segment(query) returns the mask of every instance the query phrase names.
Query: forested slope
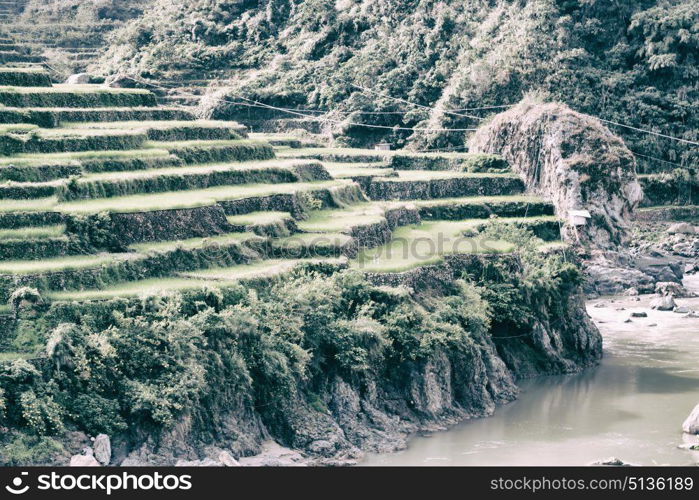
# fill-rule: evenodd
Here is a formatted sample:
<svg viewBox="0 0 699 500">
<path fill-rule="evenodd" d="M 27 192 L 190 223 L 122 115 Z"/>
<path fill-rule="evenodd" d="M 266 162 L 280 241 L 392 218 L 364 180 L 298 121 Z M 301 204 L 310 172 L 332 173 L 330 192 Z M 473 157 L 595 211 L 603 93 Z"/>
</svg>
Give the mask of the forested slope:
<svg viewBox="0 0 699 500">
<path fill-rule="evenodd" d="M 235 77 L 226 101 L 209 100 L 210 111 L 219 117 L 232 116 L 256 101 L 276 106 L 328 111 L 336 132 L 355 145 L 384 139 L 421 148 L 463 147 L 465 131 L 439 131 L 476 127 L 494 109 L 464 110 L 517 103 L 528 91 L 539 91 L 549 98 L 562 101 L 577 110 L 621 123 L 696 141 L 699 134 L 697 50 L 699 46 L 699 4 L 696 0 L 619 2 L 610 0 L 458 1 L 453 2 L 380 0 L 359 2 L 350 0 L 269 1 L 195 0 L 187 3 L 157 0 L 155 8 L 117 32 L 100 69 L 105 72 L 124 71 L 155 77 L 185 68 L 205 71 L 230 67 Z M 691 167 L 697 156 L 696 146 L 614 126 L 639 156 L 640 171 L 675 168 L 656 159 Z M 429 129 L 437 131 L 369 128 L 349 123 Z M 394 98 L 400 98 L 425 107 L 415 106 Z M 295 119 L 299 115 L 275 112 Z"/>
</svg>

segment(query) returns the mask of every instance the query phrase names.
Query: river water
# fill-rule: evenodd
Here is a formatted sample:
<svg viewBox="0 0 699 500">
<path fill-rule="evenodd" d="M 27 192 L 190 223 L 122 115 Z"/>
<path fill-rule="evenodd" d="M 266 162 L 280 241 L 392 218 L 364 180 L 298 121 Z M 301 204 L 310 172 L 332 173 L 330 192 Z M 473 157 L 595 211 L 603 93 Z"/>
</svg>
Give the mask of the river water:
<svg viewBox="0 0 699 500">
<path fill-rule="evenodd" d="M 444 432 L 411 439 L 407 449 L 392 454 L 368 455 L 361 465 L 583 465 L 612 456 L 638 465 L 691 465 L 699 463 L 699 452 L 677 448 L 680 443 L 699 443 L 699 437 L 683 435 L 680 425 L 699 401 L 699 318 L 688 318 L 680 313 L 652 311 L 648 306 L 652 297 L 643 296 L 639 302 L 625 297 L 599 299 L 588 303 L 588 310 L 604 336 L 604 358 L 599 366 L 577 375 L 545 377 L 522 381 L 518 400 L 497 410 L 492 417 L 467 421 Z M 677 299 L 678 303 L 699 311 L 699 299 Z M 685 282 L 686 287 L 699 293 L 699 275 Z M 624 322 L 634 310 L 648 313 L 648 318 L 634 318 L 630 324 Z M 601 301 L 605 307 L 595 307 Z"/>
</svg>

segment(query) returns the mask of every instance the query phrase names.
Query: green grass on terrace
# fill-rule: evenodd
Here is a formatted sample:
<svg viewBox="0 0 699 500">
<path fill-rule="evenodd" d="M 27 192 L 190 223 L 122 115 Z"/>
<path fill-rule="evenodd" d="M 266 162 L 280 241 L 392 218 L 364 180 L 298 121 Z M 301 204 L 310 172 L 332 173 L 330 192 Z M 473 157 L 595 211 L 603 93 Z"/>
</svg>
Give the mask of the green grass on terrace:
<svg viewBox="0 0 699 500">
<path fill-rule="evenodd" d="M 0 241 L 7 240 L 20 240 L 39 239 L 57 237 L 64 235 L 65 229 L 65 225 L 61 224 L 56 225 L 40 226 L 31 226 L 14 229 L 0 229 Z"/>
<path fill-rule="evenodd" d="M 464 237 L 464 232 L 483 223 L 483 219 L 471 219 L 459 221 L 430 221 L 415 225 L 399 227 L 394 230 L 392 240 L 385 245 L 361 251 L 357 258 L 352 261 L 351 266 L 363 270 L 373 272 L 399 272 L 409 270 L 420 266 L 439 263 L 443 261 L 444 256 L 453 254 L 506 253 L 514 250 L 514 245 L 509 242 L 486 240 L 476 237 Z M 499 219 L 505 222 L 509 219 Z"/>
<path fill-rule="evenodd" d="M 20 154 L 10 157 L 0 158 L 0 165 L 10 165 L 23 166 L 65 163 L 71 161 L 111 159 L 138 158 L 145 158 L 166 157 L 170 154 L 166 149 L 148 148 L 150 149 L 126 150 L 98 151 L 69 152 L 53 153 L 34 153 Z"/>
<path fill-rule="evenodd" d="M 286 220 L 293 219 L 290 213 L 277 211 L 261 211 L 259 212 L 252 212 L 241 215 L 228 216 L 227 219 L 230 224 L 247 226 L 252 225 L 268 225 Z"/>
<path fill-rule="evenodd" d="M 169 151 L 183 148 L 204 147 L 220 147 L 242 145 L 267 145 L 267 143 L 262 141 L 255 141 L 247 139 L 225 139 L 221 140 L 195 140 L 173 141 L 149 141 L 145 143 L 145 147 L 148 148 L 164 149 Z"/>
<path fill-rule="evenodd" d="M 3 135 L 12 133 L 17 134 L 21 134 L 28 133 L 34 131 L 36 131 L 40 128 L 36 125 L 30 124 L 0 124 L 0 135 Z M 0 110 L 2 109 L 0 106 Z"/>
<path fill-rule="evenodd" d="M 307 259 L 272 259 L 259 261 L 248 264 L 237 265 L 225 268 L 214 268 L 188 273 L 181 273 L 182 276 L 203 279 L 230 281 L 250 279 L 261 277 L 267 277 L 282 274 L 291 271 L 297 266 L 303 263 L 319 263 L 321 262 L 340 265 L 346 263 L 346 258 L 330 258 L 326 259 L 314 258 Z"/>
<path fill-rule="evenodd" d="M 93 173 L 82 176 L 80 180 L 91 181 L 102 181 L 156 177 L 166 175 L 180 175 L 201 174 L 222 171 L 240 171 L 260 169 L 290 168 L 296 166 L 308 164 L 308 162 L 303 160 L 280 160 L 275 159 L 271 160 L 240 162 L 234 162 L 223 164 L 201 164 L 185 166 L 130 171 L 108 172 Z"/>
<path fill-rule="evenodd" d="M 298 222 L 299 229 L 308 232 L 339 232 L 348 231 L 353 227 L 366 225 L 380 222 L 385 219 L 384 215 L 385 211 L 383 202 L 367 202 L 355 204 L 343 209 L 318 210 L 312 212 L 306 220 Z"/>
<path fill-rule="evenodd" d="M 39 66 L 29 66 L 25 67 L 0 67 L 0 72 L 15 73 L 15 72 L 24 73 L 44 73 L 46 72 L 44 68 Z"/>
<path fill-rule="evenodd" d="M 299 233 L 286 237 L 272 240 L 273 247 L 291 250 L 302 248 L 331 247 L 341 247 L 351 241 L 353 238 L 345 234 L 334 232 L 328 232 L 324 233 Z"/>
<path fill-rule="evenodd" d="M 327 162 L 322 163 L 333 178 L 344 178 L 366 176 L 384 177 L 397 175 L 397 171 L 391 168 L 386 167 L 384 163 L 349 163 Z"/>
<path fill-rule="evenodd" d="M 163 129 L 187 127 L 212 128 L 222 128 L 238 130 L 245 129 L 245 127 L 237 122 L 233 121 L 205 120 L 152 120 L 148 121 L 132 121 L 110 122 L 70 122 L 64 126 L 68 128 L 93 129 Z M 141 108 L 145 110 L 150 108 Z"/>
<path fill-rule="evenodd" d="M 177 277 L 142 280 L 122 283 L 98 290 L 54 292 L 47 295 L 52 301 L 81 301 L 107 299 L 115 297 L 131 297 L 147 295 L 165 291 L 196 289 L 206 286 L 226 286 L 241 280 L 270 277 L 288 272 L 302 263 L 316 263 L 323 262 L 332 264 L 343 265 L 347 262 L 345 258 L 328 258 L 324 259 L 279 259 L 259 261 L 249 264 L 238 265 L 226 268 L 210 269 L 196 272 L 184 273 Z"/>
<path fill-rule="evenodd" d="M 202 288 L 202 287 L 214 284 L 209 281 L 204 279 L 191 279 L 180 277 L 172 278 L 159 278 L 128 282 L 117 284 L 104 289 L 96 290 L 74 291 L 55 292 L 47 294 L 49 298 L 54 301 L 77 301 L 104 300 L 116 297 L 130 297 L 155 294 L 162 291 L 182 290 Z M 220 283 L 214 283 L 218 286 Z"/>
<path fill-rule="evenodd" d="M 199 190 L 181 191 L 142 195 L 137 195 L 62 203 L 55 206 L 55 210 L 62 212 L 81 213 L 95 213 L 103 211 L 122 212 L 133 212 L 174 209 L 179 208 L 190 208 L 213 205 L 218 201 L 241 199 L 252 197 L 326 189 L 350 184 L 351 182 L 340 180 L 299 183 L 257 184 L 226 186 L 220 186 Z"/>
<path fill-rule="evenodd" d="M 247 232 L 239 233 L 228 233 L 216 236 L 197 238 L 192 238 L 184 240 L 175 240 L 156 242 L 142 243 L 131 245 L 130 249 L 142 254 L 158 252 L 168 252 L 173 251 L 179 248 L 186 249 L 204 248 L 208 246 L 225 246 L 237 244 L 241 244 L 247 241 L 258 240 L 263 240 L 264 238 L 253 233 Z"/>
<path fill-rule="evenodd" d="M 5 92 L 10 91 L 20 93 L 100 93 L 123 94 L 150 94 L 150 91 L 142 89 L 114 88 L 104 87 L 99 85 L 87 84 L 80 85 L 76 84 L 56 84 L 51 87 L 24 87 L 0 86 L 0 92 Z"/>
<path fill-rule="evenodd" d="M 411 200 L 410 203 L 416 206 L 433 206 L 473 204 L 474 205 L 485 205 L 509 202 L 530 203 L 540 203 L 546 200 L 536 196 L 520 195 L 508 195 L 506 196 L 493 196 L 471 197 L 444 198 L 424 200 Z M 405 205 L 405 202 L 387 202 L 400 206 Z"/>
<path fill-rule="evenodd" d="M 471 173 L 454 171 L 424 170 L 400 170 L 397 177 L 380 178 L 381 181 L 393 181 L 397 182 L 408 181 L 423 181 L 444 179 L 457 178 L 482 178 L 505 177 L 507 178 L 518 177 L 515 173 Z"/>
<path fill-rule="evenodd" d="M 414 152 L 406 150 L 391 150 L 387 151 L 381 150 L 353 148 L 335 148 L 329 147 L 327 148 L 302 148 L 280 151 L 280 156 L 317 155 L 367 156 L 372 156 L 388 158 L 395 155 L 408 156 L 423 158 L 433 158 L 466 159 L 474 157 L 474 153 L 454 152 Z"/>
<path fill-rule="evenodd" d="M 39 129 L 35 132 L 42 137 L 83 137 L 106 136 L 120 136 L 143 135 L 143 131 L 138 129 L 131 130 L 109 129 L 69 128 L 54 128 L 52 129 Z"/>
<path fill-rule="evenodd" d="M 378 162 L 396 152 L 392 151 L 379 151 L 371 149 L 347 148 L 291 148 L 287 149 L 279 150 L 278 155 L 281 157 L 299 157 L 311 155 L 331 155 L 354 156 L 367 156 L 376 157 Z"/>
<path fill-rule="evenodd" d="M 51 211 L 57 202 L 57 197 L 52 197 L 22 200 L 8 199 L 0 200 L 0 213 L 7 212 L 26 212 Z"/>
<path fill-rule="evenodd" d="M 71 269 L 81 269 L 95 267 L 115 261 L 124 260 L 138 257 L 138 255 L 129 253 L 117 254 L 104 253 L 103 254 L 63 257 L 40 260 L 6 260 L 0 262 L 0 273 L 17 275 L 20 274 L 38 274 L 48 272 L 64 271 Z"/>
</svg>

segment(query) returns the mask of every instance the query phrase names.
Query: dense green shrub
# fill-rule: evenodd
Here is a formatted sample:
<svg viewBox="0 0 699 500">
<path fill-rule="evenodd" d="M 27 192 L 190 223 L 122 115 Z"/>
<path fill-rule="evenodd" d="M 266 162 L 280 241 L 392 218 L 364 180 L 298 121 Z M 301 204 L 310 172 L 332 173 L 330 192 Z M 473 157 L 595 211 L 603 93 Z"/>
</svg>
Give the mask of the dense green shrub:
<svg viewBox="0 0 699 500">
<path fill-rule="evenodd" d="M 581 280 L 577 268 L 559 255 L 543 254 L 536 249 L 537 241 L 528 230 L 495 223 L 484 230 L 482 236 L 509 240 L 519 246 L 522 271 L 513 260 L 493 260 L 477 275 L 444 284 L 444 293 L 415 298 L 409 294 L 368 284 L 361 273 L 309 267 L 297 270 L 290 278 L 253 290 L 240 285 L 101 302 L 53 304 L 33 326 L 36 338 L 43 338 L 47 357 L 41 371 L 23 360 L 0 364 L 0 394 L 6 427 L 37 435 L 60 433 L 63 427 L 76 427 L 90 433 L 152 432 L 171 427 L 185 414 L 210 432 L 224 413 L 208 411 L 248 397 L 270 429 L 282 424 L 287 406 L 298 394 L 322 408 L 314 390 L 336 374 L 349 378 L 365 374 L 393 379 L 410 364 L 426 359 L 438 352 L 469 354 L 502 324 L 519 332 L 531 326 L 541 305 L 563 308 Z"/>
<path fill-rule="evenodd" d="M 694 205 L 699 204 L 699 174 L 693 169 L 675 169 L 669 172 L 639 177 L 644 193 L 643 205 L 649 206 L 660 205 Z"/>
</svg>

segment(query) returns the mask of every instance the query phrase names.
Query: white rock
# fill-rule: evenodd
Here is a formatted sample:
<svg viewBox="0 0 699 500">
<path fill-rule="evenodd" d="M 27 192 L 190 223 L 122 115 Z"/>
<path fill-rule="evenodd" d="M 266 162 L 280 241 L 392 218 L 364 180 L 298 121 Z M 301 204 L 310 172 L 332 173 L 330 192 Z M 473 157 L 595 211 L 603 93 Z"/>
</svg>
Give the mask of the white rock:
<svg viewBox="0 0 699 500">
<path fill-rule="evenodd" d="M 100 463 L 91 455 L 73 455 L 70 460 L 70 467 L 99 467 Z"/>
<path fill-rule="evenodd" d="M 685 222 L 680 222 L 682 223 L 677 223 L 672 225 L 668 228 L 667 232 L 671 234 L 694 234 L 696 231 L 693 225 Z"/>
<path fill-rule="evenodd" d="M 223 464 L 210 458 L 206 458 L 202 460 L 194 460 L 190 461 L 179 459 L 174 466 L 179 467 L 221 467 Z"/>
<path fill-rule="evenodd" d="M 105 434 L 100 434 L 96 436 L 93 445 L 94 457 L 103 465 L 108 465 L 111 460 L 111 445 L 109 436 Z"/>
<path fill-rule="evenodd" d="M 654 309 L 661 311 L 672 311 L 676 306 L 674 299 L 671 295 L 659 297 L 650 302 L 650 308 Z"/>
<path fill-rule="evenodd" d="M 79 73 L 71 75 L 66 79 L 65 83 L 74 85 L 79 84 L 86 84 L 90 83 L 90 75 L 86 73 Z"/>
<path fill-rule="evenodd" d="M 684 422 L 682 426 L 682 430 L 686 433 L 691 434 L 699 434 L 699 404 L 697 404 L 690 414 L 688 418 Z"/>
<path fill-rule="evenodd" d="M 223 450 L 218 456 L 218 461 L 222 463 L 225 467 L 237 467 L 241 466 L 239 462 L 227 451 Z"/>
</svg>

